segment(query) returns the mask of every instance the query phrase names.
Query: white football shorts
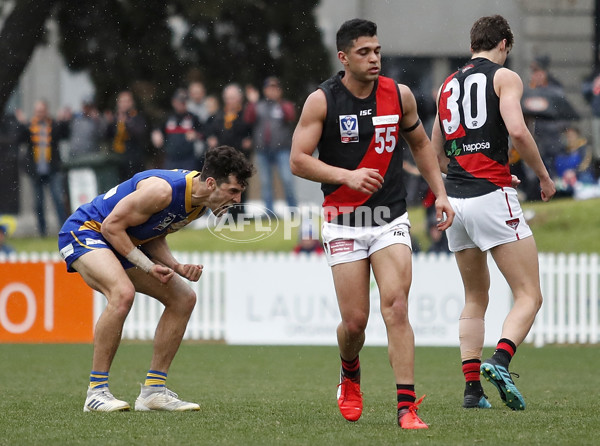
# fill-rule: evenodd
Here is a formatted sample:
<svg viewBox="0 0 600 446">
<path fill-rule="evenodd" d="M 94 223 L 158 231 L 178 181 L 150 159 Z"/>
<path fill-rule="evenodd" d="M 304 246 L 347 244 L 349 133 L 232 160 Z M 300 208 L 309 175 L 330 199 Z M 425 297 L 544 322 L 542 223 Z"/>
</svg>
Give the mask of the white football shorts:
<svg viewBox="0 0 600 446">
<path fill-rule="evenodd" d="M 496 246 L 515 241 L 531 236 L 532 232 L 524 217 L 518 198 L 516 190 L 510 187 L 504 187 L 482 196 L 467 198 L 448 197 L 455 214 L 453 224 L 446 230 L 450 252 L 455 252 L 470 248 L 478 247 L 481 251 L 486 251 Z"/>
<path fill-rule="evenodd" d="M 410 234 L 410 224 L 407 212 L 402 215 L 384 226 L 353 227 L 325 222 L 322 227 L 322 237 L 327 259 L 329 266 L 361 260 L 367 258 L 375 252 L 393 244 L 405 244 L 412 250 Z"/>
</svg>

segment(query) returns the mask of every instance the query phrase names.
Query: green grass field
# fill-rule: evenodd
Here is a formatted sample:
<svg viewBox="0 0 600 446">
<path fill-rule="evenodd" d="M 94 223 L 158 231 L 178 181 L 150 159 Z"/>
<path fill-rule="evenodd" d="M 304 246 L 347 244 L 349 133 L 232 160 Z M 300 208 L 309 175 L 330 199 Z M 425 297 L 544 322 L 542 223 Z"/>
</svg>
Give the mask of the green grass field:
<svg viewBox="0 0 600 446">
<path fill-rule="evenodd" d="M 484 387 L 493 406 L 491 410 L 466 410 L 461 408 L 463 385 L 458 348 L 416 348 L 416 383 L 418 395 L 427 394 L 419 413 L 430 426 L 429 430 L 403 431 L 395 423 L 395 387 L 385 348 L 366 347 L 361 354 L 364 409 L 362 418 L 356 423 L 346 422 L 338 412 L 335 397 L 339 368 L 337 347 L 247 347 L 218 344 L 184 343 L 170 371 L 168 383 L 183 398 L 201 404 L 201 411 L 192 413 L 86 413 L 82 411 L 92 351 L 91 345 L 0 345 L 0 445 L 258 445 L 389 445 L 393 444 L 464 445 L 480 444 L 533 445 L 596 445 L 600 436 L 600 409 L 597 403 L 598 346 L 549 346 L 538 349 L 525 345 L 520 347 L 511 368 L 522 376 L 515 382 L 528 403 L 525 411 L 513 412 L 502 404 L 495 388 L 484 380 Z M 152 346 L 148 343 L 127 342 L 120 347 L 111 372 L 111 389 L 115 395 L 133 404 L 149 363 Z M 492 352 L 488 347 L 483 356 Z"/>
<path fill-rule="evenodd" d="M 200 413 L 82 413 L 92 352 L 92 345 L 38 345 L 0 344 L 0 445 L 87 445 L 91 444 L 140 445 L 379 445 L 398 444 L 462 445 L 483 444 L 534 445 L 599 445 L 600 429 L 596 370 L 600 364 L 599 346 L 547 346 L 539 349 L 522 345 L 511 368 L 522 376 L 515 382 L 527 401 L 527 411 L 514 412 L 504 407 L 491 383 L 483 383 L 494 407 L 490 411 L 461 409 L 463 385 L 458 348 L 417 348 L 416 367 L 417 395 L 428 394 L 419 413 L 432 428 L 425 431 L 403 431 L 397 427 L 395 417 L 395 387 L 385 348 L 365 348 L 361 356 L 365 405 L 362 418 L 356 424 L 346 422 L 338 412 L 335 396 L 339 367 L 337 347 L 243 347 L 218 344 L 188 343 L 183 345 L 170 371 L 169 386 L 185 399 L 201 403 Z M 526 203 L 522 208 L 534 210 L 535 216 L 531 222 L 540 252 L 600 252 L 597 209 L 600 199 L 583 201 L 554 200 L 549 203 Z M 133 404 L 148 367 L 152 348 L 150 343 L 125 342 L 120 349 L 111 372 L 111 391 Z M 282 231 L 259 243 L 241 244 L 222 241 L 206 230 L 185 230 L 168 237 L 174 251 L 290 251 L 296 239 L 285 240 Z M 9 242 L 20 251 L 56 252 L 56 237 L 14 239 Z M 414 236 L 425 240 L 422 208 L 410 211 Z"/>
</svg>

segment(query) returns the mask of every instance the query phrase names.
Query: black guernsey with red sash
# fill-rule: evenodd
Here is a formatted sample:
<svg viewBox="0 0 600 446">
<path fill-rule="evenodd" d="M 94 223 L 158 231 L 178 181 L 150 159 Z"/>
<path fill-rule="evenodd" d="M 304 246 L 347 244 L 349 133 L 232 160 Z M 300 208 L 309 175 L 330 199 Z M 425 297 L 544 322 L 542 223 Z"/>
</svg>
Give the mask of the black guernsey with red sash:
<svg viewBox="0 0 600 446">
<path fill-rule="evenodd" d="M 445 184 L 448 196 L 460 198 L 466 198 L 484 195 L 500 188 L 511 186 L 511 175 L 508 160 L 508 132 L 500 112 L 499 99 L 494 89 L 494 74 L 503 67 L 485 58 L 474 58 L 470 62 L 447 78 L 442 86 L 438 104 L 440 128 L 444 137 L 444 150 L 449 159 L 448 170 Z"/>
<path fill-rule="evenodd" d="M 388 223 L 406 212 L 406 192 L 403 181 L 403 149 L 399 141 L 399 126 L 403 113 L 400 92 L 395 81 L 387 77 L 379 76 L 369 97 L 362 99 L 356 97 L 340 82 L 345 72 L 340 72 L 318 86 L 325 94 L 327 102 L 327 114 L 318 148 L 320 160 L 329 165 L 351 170 L 362 168 L 375 168 L 384 178 L 383 187 L 372 195 L 356 191 L 344 185 L 332 184 L 322 184 L 321 188 L 324 194 L 323 204 L 325 220 L 331 223 L 354 226 L 375 226 Z"/>
</svg>

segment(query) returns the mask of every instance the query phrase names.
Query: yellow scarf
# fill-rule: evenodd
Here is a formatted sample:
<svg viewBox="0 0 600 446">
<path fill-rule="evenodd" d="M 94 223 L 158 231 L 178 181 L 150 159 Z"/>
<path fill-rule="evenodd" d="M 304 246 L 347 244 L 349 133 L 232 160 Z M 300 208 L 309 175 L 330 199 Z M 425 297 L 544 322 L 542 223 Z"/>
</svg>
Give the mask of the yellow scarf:
<svg viewBox="0 0 600 446">
<path fill-rule="evenodd" d="M 227 112 L 224 117 L 224 128 L 228 130 L 232 128 L 233 124 L 238 117 L 238 114 L 234 112 Z"/>
<path fill-rule="evenodd" d="M 117 128 L 115 136 L 113 142 L 113 151 L 121 154 L 125 152 L 126 148 L 126 142 L 129 138 L 126 128 L 125 121 L 117 121 Z"/>
<path fill-rule="evenodd" d="M 130 136 L 129 135 L 126 128 L 126 122 L 123 120 L 117 120 L 117 126 L 116 133 L 112 145 L 113 151 L 120 154 L 125 153 L 126 149 L 126 141 L 128 141 Z M 137 115 L 137 110 L 130 110 L 127 114 L 129 117 L 133 117 Z"/>
<path fill-rule="evenodd" d="M 31 140 L 33 151 L 34 162 L 37 164 L 43 156 L 48 164 L 51 160 L 52 125 L 52 121 L 47 118 L 41 121 L 35 117 L 31 121 L 30 126 Z"/>
</svg>

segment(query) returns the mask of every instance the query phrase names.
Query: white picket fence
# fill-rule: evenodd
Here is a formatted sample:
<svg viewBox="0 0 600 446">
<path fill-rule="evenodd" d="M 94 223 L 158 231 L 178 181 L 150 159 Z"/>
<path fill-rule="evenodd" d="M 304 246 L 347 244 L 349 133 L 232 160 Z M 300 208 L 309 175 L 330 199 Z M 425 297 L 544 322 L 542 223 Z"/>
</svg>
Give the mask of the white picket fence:
<svg viewBox="0 0 600 446">
<path fill-rule="evenodd" d="M 600 303 L 599 277 L 600 273 L 600 258 L 598 254 L 551 254 L 543 253 L 539 255 L 541 282 L 544 302 L 526 342 L 539 346 L 551 343 L 570 344 L 579 343 L 594 344 L 600 342 L 600 327 L 599 323 Z M 185 334 L 187 340 L 225 341 L 227 337 L 227 311 L 249 311 L 244 308 L 227 308 L 226 301 L 228 283 L 236 280 L 236 271 L 232 270 L 231 263 L 235 263 L 237 271 L 244 263 L 249 266 L 258 261 L 268 264 L 289 264 L 290 274 L 302 278 L 302 266 L 307 264 L 306 258 L 297 262 L 293 260 L 294 254 L 252 253 L 174 253 L 181 263 L 199 263 L 205 266 L 201 281 L 191 284 L 197 295 L 197 302 Z M 162 304 L 145 296 L 137 296 L 131 312 L 126 321 L 123 335 L 124 339 L 149 340 L 153 338 L 157 322 L 162 312 Z M 415 254 L 412 269 L 427 268 L 427 277 L 443 278 L 443 269 L 447 269 L 451 258 L 442 262 L 428 254 Z M 57 259 L 57 254 L 33 253 L 7 257 L 0 254 L 0 262 L 52 261 Z M 268 290 L 273 278 L 267 266 L 262 277 L 256 277 L 256 281 L 246 286 Z M 96 321 L 105 306 L 105 298 L 99 293 L 94 294 L 94 316 Z M 419 281 L 414 281 L 411 290 L 411 295 L 419 293 Z M 462 297 L 462 288 L 455 281 L 453 293 Z M 297 286 L 294 292 L 300 300 L 304 299 L 302 288 Z M 326 282 L 324 293 L 333 295 L 332 285 Z M 324 262 L 321 256 L 310 257 L 310 262 Z M 440 280 L 440 294 L 448 291 L 446 285 Z M 506 298 L 510 301 L 510 296 L 491 295 L 491 299 Z M 260 297 L 261 291 L 252 290 Z M 309 275 L 305 280 L 312 280 Z"/>
<path fill-rule="evenodd" d="M 540 273 L 544 304 L 526 341 L 538 346 L 550 343 L 589 343 L 594 344 L 600 342 L 600 327 L 599 323 L 600 303 L 599 277 L 600 273 L 600 257 L 596 254 L 551 254 L 541 253 L 540 257 Z M 188 254 L 178 253 L 177 257 L 181 262 L 198 263 L 206 265 L 201 281 L 191 284 L 197 294 L 198 300 L 185 334 L 185 339 L 196 340 L 222 340 L 226 339 L 225 302 L 226 289 L 225 272 L 229 259 L 234 256 L 241 257 L 248 262 L 253 262 L 257 257 L 257 253 L 235 254 L 201 253 Z M 124 339 L 152 339 L 158 318 L 163 308 L 155 299 L 137 298 L 124 329 Z M 431 269 L 431 263 L 428 254 L 416 254 L 414 258 L 414 269 L 418 268 L 422 264 Z M 104 298 L 100 294 L 96 299 L 96 315 L 104 308 Z M 262 286 L 267 286 L 270 280 L 268 269 L 264 278 L 256 278 Z M 273 255 L 274 262 L 289 254 Z M 438 277 L 437 271 L 430 271 L 431 277 Z M 418 287 L 418 283 L 413 283 L 413 291 Z"/>
<path fill-rule="evenodd" d="M 225 339 L 225 271 L 227 260 L 232 254 L 210 253 L 174 253 L 179 262 L 205 265 L 201 280 L 189 283 L 196 293 L 197 297 L 197 302 L 185 332 L 184 339 L 193 340 L 216 340 L 221 341 Z M 137 295 L 131 311 L 124 325 L 123 338 L 127 339 L 146 340 L 153 339 L 155 329 L 163 308 L 162 304 L 156 300 L 143 295 Z M 94 316 L 96 321 L 106 304 L 106 300 L 102 294 L 95 292 L 94 297 Z"/>
<path fill-rule="evenodd" d="M 599 281 L 600 267 L 598 254 L 539 254 L 542 291 L 544 302 L 538 314 L 533 328 L 526 340 L 533 343 L 537 346 L 541 346 L 547 343 L 596 343 L 600 342 L 599 331 L 599 313 L 600 309 L 599 288 Z"/>
</svg>

